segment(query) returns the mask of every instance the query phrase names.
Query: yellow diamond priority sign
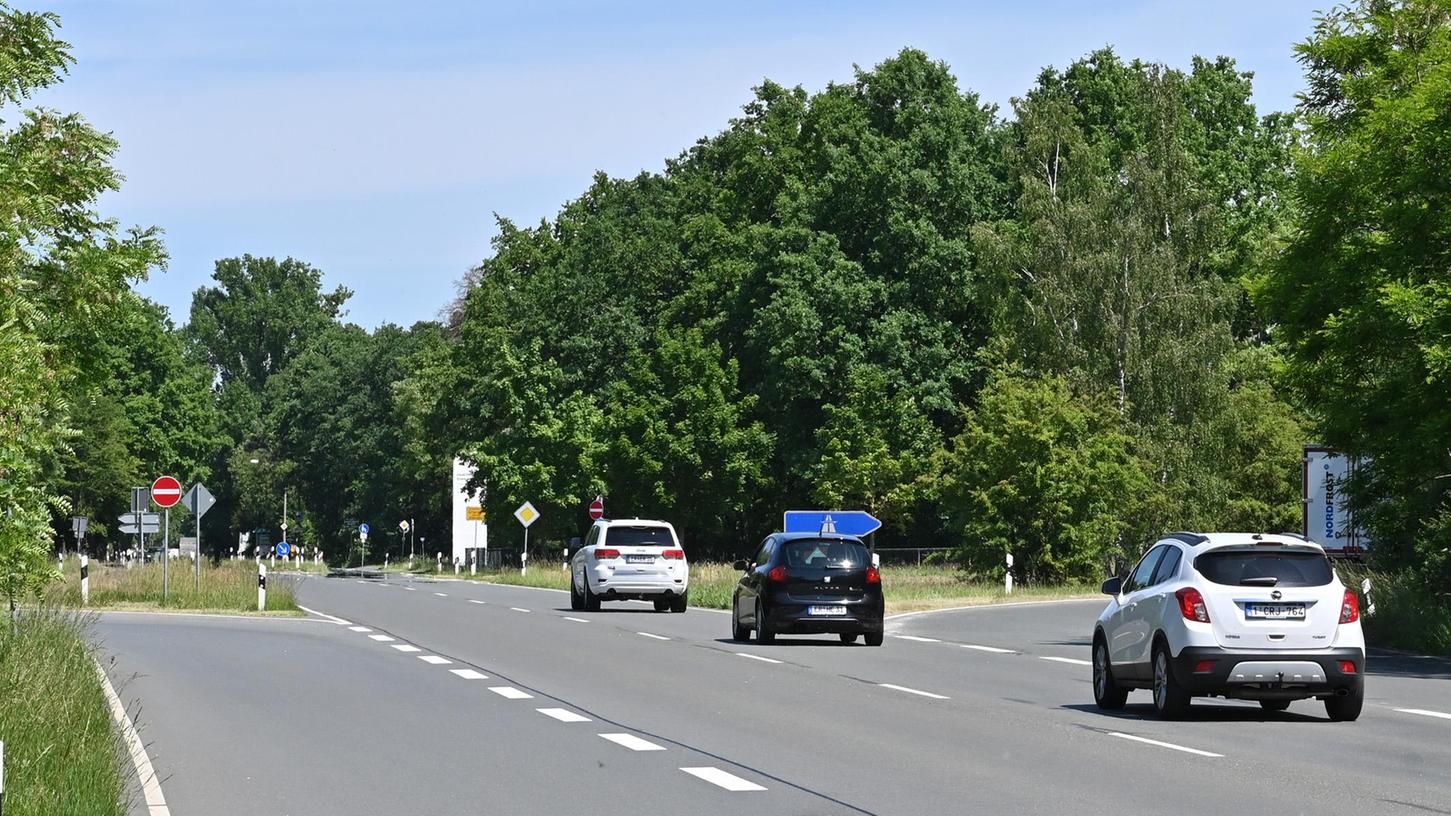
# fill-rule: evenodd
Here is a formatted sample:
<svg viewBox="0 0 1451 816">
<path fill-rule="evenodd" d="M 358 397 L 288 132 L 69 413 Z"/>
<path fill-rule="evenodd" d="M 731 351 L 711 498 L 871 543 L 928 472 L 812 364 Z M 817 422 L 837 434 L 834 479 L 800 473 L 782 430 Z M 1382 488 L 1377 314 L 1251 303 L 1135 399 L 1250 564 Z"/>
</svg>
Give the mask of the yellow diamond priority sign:
<svg viewBox="0 0 1451 816">
<path fill-rule="evenodd" d="M 514 514 L 517 520 L 526 528 L 539 518 L 539 513 L 532 503 L 526 502 L 516 509 Z"/>
</svg>

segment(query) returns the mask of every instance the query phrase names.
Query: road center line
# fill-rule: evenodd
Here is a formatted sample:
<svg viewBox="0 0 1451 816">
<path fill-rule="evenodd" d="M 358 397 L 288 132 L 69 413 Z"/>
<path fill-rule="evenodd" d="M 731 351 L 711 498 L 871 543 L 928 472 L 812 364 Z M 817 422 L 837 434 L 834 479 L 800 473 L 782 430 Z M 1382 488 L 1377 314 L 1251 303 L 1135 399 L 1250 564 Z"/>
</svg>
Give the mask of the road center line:
<svg viewBox="0 0 1451 816">
<path fill-rule="evenodd" d="M 436 592 L 435 591 L 434 595 L 440 597 L 448 597 L 446 593 Z"/>
<path fill-rule="evenodd" d="M 578 714 L 563 708 L 539 708 L 535 711 L 562 722 L 570 723 L 577 722 L 589 722 L 590 718 Z"/>
<path fill-rule="evenodd" d="M 368 627 L 358 625 L 360 626 L 353 626 L 349 627 L 351 631 L 362 633 L 365 633 L 373 631 Z"/>
<path fill-rule="evenodd" d="M 950 697 L 897 685 L 886 683 L 877 684 L 881 687 L 939 700 L 945 700 L 950 699 Z"/>
<path fill-rule="evenodd" d="M 575 617 L 567 616 L 563 616 L 564 620 L 583 623 L 589 623 L 589 620 Z"/>
<path fill-rule="evenodd" d="M 530 612 L 529 609 L 514 607 L 510 607 L 511 611 L 526 613 Z"/>
<path fill-rule="evenodd" d="M 603 733 L 598 736 L 634 751 L 662 751 L 666 748 L 630 734 L 622 733 Z"/>
<path fill-rule="evenodd" d="M 1421 709 L 1411 709 L 1395 708 L 1397 712 L 1437 718 L 1451 720 L 1451 714 Z"/>
<path fill-rule="evenodd" d="M 395 639 L 387 635 L 379 634 L 374 634 L 369 636 L 370 639 L 380 642 L 390 642 Z"/>
<path fill-rule="evenodd" d="M 1104 732 L 1111 736 L 1178 751 L 1211 758 L 1222 758 L 1224 755 L 1142 737 L 1119 732 Z"/>
<path fill-rule="evenodd" d="M 1088 666 L 1092 665 L 1091 661 L 1079 659 L 1053 656 L 1040 656 L 1040 659 L 1047 661 L 1059 662 L 1073 665 Z"/>
<path fill-rule="evenodd" d="M 417 591 L 416 588 L 412 587 L 402 587 L 407 591 Z"/>
<path fill-rule="evenodd" d="M 726 772 L 720 769 L 712 767 L 684 767 L 680 770 L 710 783 L 734 792 L 755 791 L 767 790 L 764 787 Z"/>
<path fill-rule="evenodd" d="M 764 662 L 775 664 L 780 664 L 782 661 L 747 653 L 737 652 L 736 655 L 747 658 Z"/>
<path fill-rule="evenodd" d="M 450 672 L 461 678 L 469 680 L 479 680 L 488 679 L 488 676 L 476 671 L 472 669 L 451 669 Z"/>
<path fill-rule="evenodd" d="M 646 632 L 637 632 L 638 635 L 658 640 L 667 641 L 671 638 L 663 636 Z"/>
<path fill-rule="evenodd" d="M 446 665 L 452 663 L 449 659 L 434 655 L 421 655 L 417 658 L 423 661 L 435 665 Z"/>
<path fill-rule="evenodd" d="M 980 645 L 972 644 L 957 644 L 963 648 L 998 654 L 1014 654 L 1014 650 L 1003 648 Z"/>
<path fill-rule="evenodd" d="M 499 687 L 490 687 L 489 690 L 507 699 L 531 699 L 533 695 L 511 686 L 501 686 Z"/>
<path fill-rule="evenodd" d="M 895 638 L 900 639 L 918 642 L 929 643 L 941 643 L 939 639 L 925 637 L 906 635 L 894 635 Z"/>
<path fill-rule="evenodd" d="M 123 732 L 123 738 L 143 789 L 143 793 L 150 816 L 171 816 L 153 766 L 143 744 L 103 668 L 96 662 L 96 669 L 102 681 L 103 690 L 108 701 L 113 718 Z"/>
<path fill-rule="evenodd" d="M 310 614 L 324 618 L 338 625 L 350 625 L 352 623 L 341 618 L 314 610 L 299 604 L 298 608 Z"/>
<path fill-rule="evenodd" d="M 473 599 L 469 599 L 469 603 L 478 604 L 482 605 L 487 603 L 485 601 Z"/>
<path fill-rule="evenodd" d="M 412 653 L 421 651 L 422 650 L 418 647 L 406 644 L 395 644 L 391 647 L 401 652 Z"/>
</svg>

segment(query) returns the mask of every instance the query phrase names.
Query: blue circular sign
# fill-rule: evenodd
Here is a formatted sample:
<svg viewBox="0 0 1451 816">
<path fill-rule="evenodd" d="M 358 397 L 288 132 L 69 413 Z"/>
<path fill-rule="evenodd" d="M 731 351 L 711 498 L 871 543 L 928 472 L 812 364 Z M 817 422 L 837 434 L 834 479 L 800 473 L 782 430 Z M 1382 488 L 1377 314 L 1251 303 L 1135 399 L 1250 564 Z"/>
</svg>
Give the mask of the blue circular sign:
<svg viewBox="0 0 1451 816">
<path fill-rule="evenodd" d="M 358 529 L 361 534 L 366 535 L 370 532 L 370 526 L 366 523 L 360 523 Z"/>
<path fill-rule="evenodd" d="M 290 543 L 283 541 L 276 544 L 276 553 L 278 556 L 285 557 L 290 554 Z"/>
</svg>

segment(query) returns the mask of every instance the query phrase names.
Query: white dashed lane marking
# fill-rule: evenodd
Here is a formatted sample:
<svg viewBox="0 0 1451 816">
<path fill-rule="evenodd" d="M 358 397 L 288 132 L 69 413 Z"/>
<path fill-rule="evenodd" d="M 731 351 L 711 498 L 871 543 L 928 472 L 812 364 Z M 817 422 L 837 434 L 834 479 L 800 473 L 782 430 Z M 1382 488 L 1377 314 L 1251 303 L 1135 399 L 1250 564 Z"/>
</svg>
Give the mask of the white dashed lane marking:
<svg viewBox="0 0 1451 816">
<path fill-rule="evenodd" d="M 877 684 L 881 687 L 903 692 L 939 700 L 951 699 L 949 697 L 933 693 L 888 683 Z"/>
<path fill-rule="evenodd" d="M 1224 755 L 1142 737 L 1119 732 L 1105 732 L 1110 736 L 1138 742 L 1164 748 L 1205 757 L 1216 758 L 1222 758 Z"/>
<path fill-rule="evenodd" d="M 362 633 L 370 632 L 372 631 L 369 627 L 361 626 L 352 626 L 348 628 L 352 631 Z"/>
<path fill-rule="evenodd" d="M 963 648 L 998 654 L 1013 654 L 1016 652 L 1011 649 L 971 644 L 957 644 Z"/>
<path fill-rule="evenodd" d="M 490 687 L 489 690 L 507 699 L 531 699 L 533 695 L 511 686 L 501 686 L 499 687 Z"/>
<path fill-rule="evenodd" d="M 589 620 L 575 617 L 567 616 L 563 616 L 564 621 L 565 620 L 582 623 L 589 623 Z"/>
<path fill-rule="evenodd" d="M 370 639 L 380 642 L 390 642 L 395 639 L 387 635 L 379 634 L 374 634 L 369 636 Z"/>
<path fill-rule="evenodd" d="M 420 655 L 419 659 L 425 662 L 435 665 L 446 665 L 452 663 L 449 659 L 434 655 Z"/>
<path fill-rule="evenodd" d="M 1442 719 L 1451 720 L 1451 714 L 1421 709 L 1410 709 L 1396 708 L 1395 711 L 1402 713 L 1424 716 Z"/>
<path fill-rule="evenodd" d="M 416 591 L 416 588 L 412 587 L 402 587 L 407 591 Z"/>
<path fill-rule="evenodd" d="M 755 660 L 775 664 L 780 664 L 782 661 L 747 653 L 736 652 L 735 655 Z"/>
<path fill-rule="evenodd" d="M 658 640 L 667 641 L 671 638 L 663 636 L 646 632 L 637 632 L 638 635 Z"/>
<path fill-rule="evenodd" d="M 488 676 L 476 671 L 472 669 L 452 669 L 450 672 L 464 679 L 471 680 L 481 680 L 488 679 Z"/>
<path fill-rule="evenodd" d="M 298 607 L 307 613 L 327 619 L 329 621 L 338 625 L 350 626 L 352 623 L 336 616 L 318 611 L 299 604 Z"/>
<path fill-rule="evenodd" d="M 895 638 L 912 641 L 927 643 L 940 643 L 940 640 L 932 638 L 906 635 L 896 635 Z"/>
<path fill-rule="evenodd" d="M 1040 659 L 1048 661 L 1059 662 L 1073 665 L 1088 666 L 1092 665 L 1090 660 L 1086 660 L 1053 656 L 1040 656 Z"/>
<path fill-rule="evenodd" d="M 590 718 L 578 714 L 563 708 L 538 708 L 538 712 L 559 721 L 568 723 L 579 722 L 589 722 Z"/>
<path fill-rule="evenodd" d="M 661 751 L 666 750 L 664 747 L 627 733 L 605 733 L 598 736 L 634 751 Z"/>
<path fill-rule="evenodd" d="M 406 644 L 395 644 L 391 647 L 401 652 L 412 653 L 421 651 L 422 650 L 418 647 Z"/>
<path fill-rule="evenodd" d="M 767 790 L 764 787 L 714 767 L 684 767 L 680 770 L 708 782 L 733 792 L 756 791 Z"/>
<path fill-rule="evenodd" d="M 433 593 L 433 594 L 439 597 L 448 597 L 446 593 L 437 592 Z"/>
<path fill-rule="evenodd" d="M 486 603 L 485 601 L 473 599 L 470 599 L 469 602 L 475 604 L 479 604 L 481 605 Z"/>
<path fill-rule="evenodd" d="M 531 611 L 529 609 L 514 607 L 510 607 L 511 611 L 527 613 Z"/>
</svg>

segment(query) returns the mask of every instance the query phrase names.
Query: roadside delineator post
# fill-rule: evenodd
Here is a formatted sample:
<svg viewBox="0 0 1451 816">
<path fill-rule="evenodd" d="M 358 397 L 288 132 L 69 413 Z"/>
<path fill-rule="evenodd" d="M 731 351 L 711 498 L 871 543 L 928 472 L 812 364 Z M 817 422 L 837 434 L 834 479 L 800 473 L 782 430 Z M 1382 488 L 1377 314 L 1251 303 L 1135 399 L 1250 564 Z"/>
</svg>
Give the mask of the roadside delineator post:
<svg viewBox="0 0 1451 816">
<path fill-rule="evenodd" d="M 266 584 L 267 564 L 262 564 L 259 559 L 258 566 L 258 612 L 265 611 L 266 599 Z"/>
<path fill-rule="evenodd" d="M 89 560 L 87 555 L 83 554 L 80 557 L 80 569 L 81 593 L 83 606 L 89 604 L 89 587 L 88 564 Z"/>
<path fill-rule="evenodd" d="M 460 560 L 455 556 L 454 563 L 454 575 L 457 576 L 460 574 L 461 566 Z"/>
<path fill-rule="evenodd" d="M 441 552 L 436 552 L 436 572 L 441 573 Z"/>
<path fill-rule="evenodd" d="M 1013 554 L 1007 553 L 1006 558 L 1007 569 L 1005 572 L 1005 594 L 1011 594 L 1013 587 L 1013 578 L 1011 570 L 1014 562 Z"/>
<path fill-rule="evenodd" d="M 476 556 L 472 553 L 470 553 L 469 558 L 470 575 L 472 576 L 476 575 Z"/>
<path fill-rule="evenodd" d="M 3 814 L 4 806 L 4 743 L 0 740 L 0 814 Z"/>
</svg>

